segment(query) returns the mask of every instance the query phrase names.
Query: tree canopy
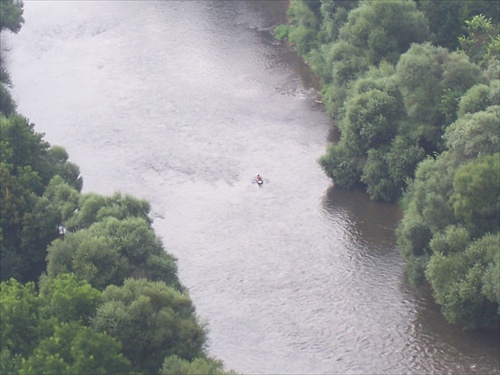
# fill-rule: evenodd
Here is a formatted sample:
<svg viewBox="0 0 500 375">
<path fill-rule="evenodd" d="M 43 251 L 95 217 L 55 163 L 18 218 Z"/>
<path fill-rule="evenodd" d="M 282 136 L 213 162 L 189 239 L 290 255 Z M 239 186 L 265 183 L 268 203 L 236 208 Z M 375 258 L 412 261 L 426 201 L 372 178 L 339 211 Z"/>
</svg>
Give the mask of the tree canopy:
<svg viewBox="0 0 500 375">
<path fill-rule="evenodd" d="M 23 4 L 21 0 L 0 0 L 0 32 L 6 29 L 16 33 L 20 30 L 24 20 L 22 16 L 23 12 Z"/>
<path fill-rule="evenodd" d="M 306 0 L 294 0 L 290 2 L 289 23 L 276 29 L 276 36 L 290 42 L 309 63 L 320 79 L 323 104 L 340 133 L 340 140 L 329 145 L 318 161 L 326 174 L 339 189 L 364 188 L 372 199 L 400 203 L 405 215 L 397 230 L 398 241 L 407 265 L 407 275 L 412 282 L 426 281 L 432 286 L 436 301 L 442 305 L 444 315 L 450 322 L 469 327 L 495 326 L 499 318 L 498 283 L 498 246 L 492 245 L 498 237 L 500 214 L 500 144 L 499 140 L 500 62 L 499 3 L 489 1 L 436 1 L 432 0 L 402 1 L 351 1 L 322 0 L 314 4 Z"/>
</svg>

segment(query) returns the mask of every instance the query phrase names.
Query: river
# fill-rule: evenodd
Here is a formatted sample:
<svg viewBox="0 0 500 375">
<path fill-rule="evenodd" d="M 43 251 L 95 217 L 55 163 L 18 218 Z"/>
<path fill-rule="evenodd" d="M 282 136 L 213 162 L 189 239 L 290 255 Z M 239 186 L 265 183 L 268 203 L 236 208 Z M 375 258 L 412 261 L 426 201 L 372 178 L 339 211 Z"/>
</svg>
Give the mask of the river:
<svg viewBox="0 0 500 375">
<path fill-rule="evenodd" d="M 403 263 L 395 241 L 394 229 L 402 215 L 396 206 L 371 202 L 364 193 L 335 190 L 315 161 L 325 150 L 331 125 L 317 98 L 312 76 L 290 48 L 272 38 L 273 27 L 284 20 L 286 2 L 206 1 L 25 1 L 25 23 L 20 33 L 2 35 L 2 54 L 10 72 L 19 112 L 29 118 L 50 143 L 64 146 L 84 176 L 84 191 L 109 195 L 118 190 L 151 201 L 155 230 L 163 239 L 166 249 L 178 258 L 179 273 L 209 331 L 209 353 L 224 361 L 227 367 L 244 374 L 365 374 L 436 373 L 472 374 L 499 373 L 499 345 L 497 336 L 450 327 L 442 318 L 428 291 L 412 289 L 405 280 Z M 262 188 L 253 183 L 253 175 L 261 173 L 265 181 Z"/>
</svg>

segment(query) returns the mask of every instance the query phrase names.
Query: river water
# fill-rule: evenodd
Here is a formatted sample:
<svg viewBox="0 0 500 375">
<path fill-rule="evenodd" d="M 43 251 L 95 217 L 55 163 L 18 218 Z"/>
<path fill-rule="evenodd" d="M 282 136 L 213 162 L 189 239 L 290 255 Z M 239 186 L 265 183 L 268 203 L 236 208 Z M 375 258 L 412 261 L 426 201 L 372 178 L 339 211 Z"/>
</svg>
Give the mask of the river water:
<svg viewBox="0 0 500 375">
<path fill-rule="evenodd" d="M 189 289 L 199 315 L 209 328 L 209 351 L 230 368 L 245 374 L 301 374 L 500 373 L 498 337 L 448 326 L 427 291 L 409 288 L 393 232 L 401 215 L 396 206 L 371 202 L 364 193 L 335 190 L 315 162 L 326 147 L 331 123 L 316 99 L 314 80 L 294 53 L 272 37 L 273 26 L 284 21 L 286 2 L 206 1 L 25 1 L 25 25 L 18 35 L 2 35 L 2 55 L 10 72 L 19 112 L 28 117 L 51 144 L 63 145 L 84 175 L 84 192 L 107 194 L 119 191 L 150 200 L 155 230 L 163 239 L 167 250 L 177 256 L 181 280 Z M 259 188 L 252 179 L 257 172 L 264 176 L 265 184 Z"/>
</svg>

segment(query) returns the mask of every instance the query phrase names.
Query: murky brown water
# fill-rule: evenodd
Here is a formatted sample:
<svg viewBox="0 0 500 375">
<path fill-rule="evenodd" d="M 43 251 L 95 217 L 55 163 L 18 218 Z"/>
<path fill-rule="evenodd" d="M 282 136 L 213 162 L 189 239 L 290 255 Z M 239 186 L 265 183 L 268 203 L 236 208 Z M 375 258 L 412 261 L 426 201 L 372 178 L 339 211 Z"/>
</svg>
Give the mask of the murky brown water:
<svg viewBox="0 0 500 375">
<path fill-rule="evenodd" d="M 401 214 L 394 205 L 372 203 L 363 193 L 334 190 L 315 162 L 325 149 L 330 123 L 322 108 L 315 103 L 314 81 L 295 54 L 272 38 L 272 28 L 283 20 L 286 3 L 231 1 L 92 1 L 25 1 L 25 25 L 18 35 L 3 35 L 2 52 L 10 70 L 19 111 L 31 119 L 50 143 L 64 145 L 85 176 L 84 191 L 110 194 L 117 190 L 150 200 L 157 230 L 167 249 L 179 258 L 180 275 L 209 329 L 209 351 L 241 374 L 302 374 L 499 373 L 499 338 L 447 326 L 426 291 L 416 291 L 407 286 L 393 231 Z M 266 181 L 260 189 L 251 178 L 259 172 Z"/>
</svg>

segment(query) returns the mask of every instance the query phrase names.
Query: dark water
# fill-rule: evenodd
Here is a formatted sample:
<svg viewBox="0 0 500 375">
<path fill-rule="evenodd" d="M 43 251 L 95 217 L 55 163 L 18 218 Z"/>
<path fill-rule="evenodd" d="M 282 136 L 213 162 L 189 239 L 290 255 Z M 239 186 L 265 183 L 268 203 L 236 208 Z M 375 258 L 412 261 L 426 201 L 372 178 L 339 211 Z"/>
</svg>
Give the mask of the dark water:
<svg viewBox="0 0 500 375">
<path fill-rule="evenodd" d="M 151 201 L 155 228 L 169 251 L 178 257 L 181 278 L 190 291 L 200 316 L 209 325 L 209 351 L 239 373 L 302 374 L 499 373 L 499 338 L 480 333 L 464 332 L 445 323 L 427 291 L 415 291 L 407 285 L 393 232 L 401 215 L 396 206 L 370 202 L 364 193 L 336 191 L 315 162 L 325 149 L 331 123 L 316 100 L 314 80 L 292 51 L 272 38 L 272 27 L 283 21 L 286 3 L 234 1 L 157 1 L 25 1 L 25 24 L 20 34 L 2 36 L 2 54 L 10 71 L 19 111 L 31 119 L 50 143 L 63 145 L 85 176 L 84 191 L 110 194 L 119 190 Z M 259 188 L 251 178 L 258 173 L 264 176 L 265 184 Z"/>
</svg>

